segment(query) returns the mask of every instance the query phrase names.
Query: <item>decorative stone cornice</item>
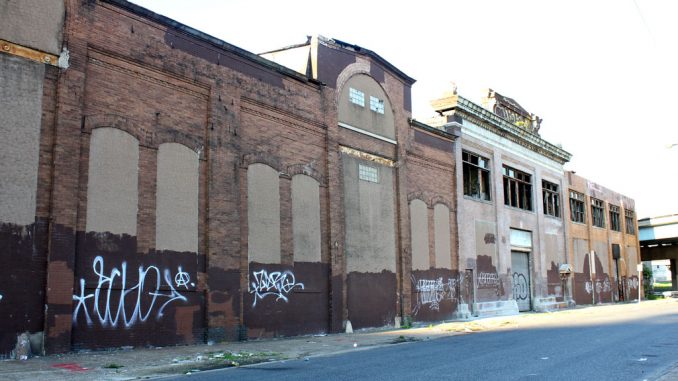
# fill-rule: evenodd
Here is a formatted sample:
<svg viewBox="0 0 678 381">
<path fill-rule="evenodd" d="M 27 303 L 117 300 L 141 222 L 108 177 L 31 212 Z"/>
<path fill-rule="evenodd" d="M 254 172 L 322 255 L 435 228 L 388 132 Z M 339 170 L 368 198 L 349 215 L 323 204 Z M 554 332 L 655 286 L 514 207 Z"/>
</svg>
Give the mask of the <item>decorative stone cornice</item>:
<svg viewBox="0 0 678 381">
<path fill-rule="evenodd" d="M 454 111 L 454 115 L 486 129 L 515 143 L 525 147 L 537 153 L 547 157 L 561 164 L 568 162 L 571 158 L 571 154 L 561 148 L 550 143 L 543 139 L 538 135 L 514 125 L 479 105 L 457 95 L 456 98 L 456 105 L 450 109 Z"/>
</svg>

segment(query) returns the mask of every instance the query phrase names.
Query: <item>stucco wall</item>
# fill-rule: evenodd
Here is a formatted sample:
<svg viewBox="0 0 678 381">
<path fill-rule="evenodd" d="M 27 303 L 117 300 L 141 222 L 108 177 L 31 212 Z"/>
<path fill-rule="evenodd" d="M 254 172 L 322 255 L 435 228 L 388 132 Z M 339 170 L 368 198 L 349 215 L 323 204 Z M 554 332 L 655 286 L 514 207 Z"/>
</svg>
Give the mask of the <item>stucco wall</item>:
<svg viewBox="0 0 678 381">
<path fill-rule="evenodd" d="M 138 140 L 131 135 L 121 130 L 113 128 L 99 128 L 92 131 L 89 158 L 89 169 L 87 193 L 87 213 L 86 232 L 107 232 L 135 236 L 137 231 L 138 189 L 138 171 L 139 153 Z"/>
<path fill-rule="evenodd" d="M 280 205 L 278 172 L 270 166 L 256 163 L 249 166 L 247 173 L 247 181 L 248 197 L 247 201 L 248 235 L 248 256 L 250 262 L 267 263 L 281 263 L 280 242 Z"/>
<path fill-rule="evenodd" d="M 320 211 L 319 185 L 318 181 L 307 175 L 295 175 L 292 179 L 292 207 L 293 241 L 294 261 L 299 262 L 320 262 L 321 258 L 321 234 Z"/>
<path fill-rule="evenodd" d="M 60 0 L 0 0 L 0 38 L 18 44 L 54 54 L 59 54 L 62 37 L 62 29 L 64 17 L 64 1 Z"/>
<path fill-rule="evenodd" d="M 344 189 L 346 231 L 345 240 L 347 259 L 347 272 L 371 272 L 376 273 L 387 270 L 395 273 L 396 263 L 395 259 L 394 194 L 393 169 L 373 162 L 361 160 L 346 154 L 342 154 Z M 358 179 L 358 167 L 359 163 L 378 168 L 379 174 L 379 184 Z"/>
<path fill-rule="evenodd" d="M 380 85 L 373 79 L 367 75 L 359 74 L 350 78 L 342 88 L 339 98 L 338 107 L 339 122 L 347 124 L 376 134 L 391 139 L 395 139 L 395 128 L 393 111 L 389 101 Z M 350 87 L 363 92 L 365 104 L 361 107 L 353 103 L 349 100 L 349 91 Z M 370 96 L 376 97 L 384 101 L 384 113 L 380 114 L 375 112 L 370 109 Z"/>
<path fill-rule="evenodd" d="M 197 153 L 184 145 L 173 143 L 167 143 L 159 145 L 157 164 L 157 193 L 156 216 L 156 250 L 188 251 L 193 252 L 198 252 L 198 193 L 199 175 L 198 171 L 199 159 Z"/>
<path fill-rule="evenodd" d="M 436 204 L 434 207 L 435 241 L 435 260 L 436 268 L 452 269 L 450 238 L 450 212 L 448 207 L 443 204 Z"/>
<path fill-rule="evenodd" d="M 411 201 L 410 206 L 410 214 L 412 245 L 412 270 L 428 270 L 430 266 L 429 259 L 428 222 L 428 209 L 426 204 L 420 200 L 416 199 Z"/>
<path fill-rule="evenodd" d="M 0 204 L 0 222 L 27 225 L 35 222 L 36 208 L 36 199 L 42 104 L 43 81 L 45 72 L 44 65 L 31 62 L 0 53 L 0 102 L 3 108 L 0 124 L 0 193 L 2 197 Z"/>
</svg>

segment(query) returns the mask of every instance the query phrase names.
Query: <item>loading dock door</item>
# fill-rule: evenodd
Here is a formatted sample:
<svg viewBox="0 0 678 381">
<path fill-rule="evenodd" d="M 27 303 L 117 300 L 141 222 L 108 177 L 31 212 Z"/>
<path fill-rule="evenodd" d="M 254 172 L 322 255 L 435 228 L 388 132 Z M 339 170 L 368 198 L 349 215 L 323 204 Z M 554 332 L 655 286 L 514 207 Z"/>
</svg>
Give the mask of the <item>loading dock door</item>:
<svg viewBox="0 0 678 381">
<path fill-rule="evenodd" d="M 527 311 L 531 310 L 529 263 L 529 254 L 524 252 L 512 251 L 511 255 L 512 257 L 512 267 L 513 273 L 512 277 L 513 285 L 513 295 L 518 305 L 519 311 Z"/>
</svg>

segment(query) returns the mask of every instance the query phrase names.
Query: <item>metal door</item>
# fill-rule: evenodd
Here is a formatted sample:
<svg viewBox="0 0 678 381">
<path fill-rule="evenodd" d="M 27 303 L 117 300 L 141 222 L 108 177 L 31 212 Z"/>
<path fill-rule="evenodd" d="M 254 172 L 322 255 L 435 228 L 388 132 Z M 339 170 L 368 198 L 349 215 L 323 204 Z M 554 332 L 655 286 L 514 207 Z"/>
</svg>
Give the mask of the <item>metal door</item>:
<svg viewBox="0 0 678 381">
<path fill-rule="evenodd" d="M 513 284 L 513 295 L 518 305 L 519 311 L 527 311 L 531 310 L 530 274 L 529 269 L 529 254 L 522 252 L 512 251 L 511 255 L 512 257 L 512 266 L 513 274 L 512 278 Z"/>
</svg>

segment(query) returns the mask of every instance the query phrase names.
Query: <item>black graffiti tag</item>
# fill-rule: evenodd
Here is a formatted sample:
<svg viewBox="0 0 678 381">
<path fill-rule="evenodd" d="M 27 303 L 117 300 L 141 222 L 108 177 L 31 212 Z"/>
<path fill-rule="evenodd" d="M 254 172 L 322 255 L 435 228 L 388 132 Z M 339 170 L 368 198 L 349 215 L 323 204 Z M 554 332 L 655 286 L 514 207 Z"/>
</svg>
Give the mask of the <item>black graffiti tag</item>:
<svg viewBox="0 0 678 381">
<path fill-rule="evenodd" d="M 528 300 L 529 289 L 527 281 L 525 276 L 521 273 L 513 272 L 513 292 L 515 300 Z"/>
</svg>

